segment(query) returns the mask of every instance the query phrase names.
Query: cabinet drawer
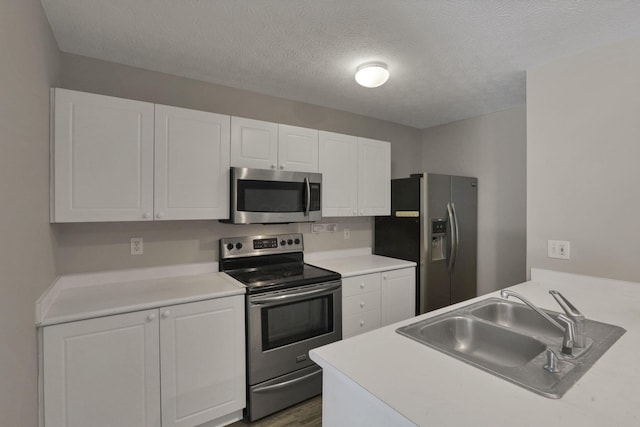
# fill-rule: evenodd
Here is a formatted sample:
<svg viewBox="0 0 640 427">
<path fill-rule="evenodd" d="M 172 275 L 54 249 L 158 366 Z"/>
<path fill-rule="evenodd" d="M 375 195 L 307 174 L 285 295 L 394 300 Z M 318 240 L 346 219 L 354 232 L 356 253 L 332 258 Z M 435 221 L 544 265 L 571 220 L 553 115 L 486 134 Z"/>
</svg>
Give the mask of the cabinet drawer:
<svg viewBox="0 0 640 427">
<path fill-rule="evenodd" d="M 343 298 L 343 304 L 342 308 L 344 317 L 350 316 L 367 311 L 374 310 L 379 311 L 380 307 L 381 295 L 379 291 L 375 291 L 347 297 Z"/>
<path fill-rule="evenodd" d="M 380 327 L 380 312 L 376 310 L 372 310 L 352 315 L 344 318 L 343 327 L 343 338 L 346 338 L 375 329 Z"/>
<path fill-rule="evenodd" d="M 342 279 L 342 292 L 343 296 L 349 296 L 380 290 L 380 274 L 378 273 L 364 275 L 351 277 Z"/>
</svg>

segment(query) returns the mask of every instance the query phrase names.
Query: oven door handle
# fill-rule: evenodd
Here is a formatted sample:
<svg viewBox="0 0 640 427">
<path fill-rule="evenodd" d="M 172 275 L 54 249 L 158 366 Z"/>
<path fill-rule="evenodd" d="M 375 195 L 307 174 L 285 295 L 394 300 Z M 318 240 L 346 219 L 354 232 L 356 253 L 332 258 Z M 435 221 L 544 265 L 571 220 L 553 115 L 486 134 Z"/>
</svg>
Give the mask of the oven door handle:
<svg viewBox="0 0 640 427">
<path fill-rule="evenodd" d="M 310 378 L 322 373 L 322 369 L 318 369 L 318 370 L 298 378 L 293 379 L 276 384 L 272 385 L 255 388 L 253 391 L 256 393 L 267 393 L 279 390 L 280 389 L 285 388 L 297 383 L 310 379 Z"/>
<path fill-rule="evenodd" d="M 275 296 L 259 297 L 251 298 L 249 303 L 256 305 L 268 306 L 269 305 L 275 305 L 288 302 L 319 296 L 326 294 L 330 294 L 341 287 L 340 283 L 335 285 L 328 286 L 313 290 L 290 293 Z"/>
</svg>

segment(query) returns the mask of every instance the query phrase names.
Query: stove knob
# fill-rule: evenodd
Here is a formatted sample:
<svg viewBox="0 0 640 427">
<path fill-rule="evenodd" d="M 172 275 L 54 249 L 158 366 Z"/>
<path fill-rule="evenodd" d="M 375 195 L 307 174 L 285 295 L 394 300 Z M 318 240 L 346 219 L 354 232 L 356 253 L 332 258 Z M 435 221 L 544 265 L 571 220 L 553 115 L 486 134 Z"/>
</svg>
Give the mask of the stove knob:
<svg viewBox="0 0 640 427">
<path fill-rule="evenodd" d="M 286 241 L 285 240 L 281 240 L 280 242 L 280 246 L 284 246 L 286 245 Z"/>
<path fill-rule="evenodd" d="M 235 245 L 236 249 L 240 250 L 243 246 L 241 243 L 238 243 Z"/>
<path fill-rule="evenodd" d="M 288 245 L 292 245 L 293 244 L 293 240 L 292 239 L 288 239 L 287 243 Z"/>
<path fill-rule="evenodd" d="M 235 246 L 231 243 L 228 243 L 226 246 L 227 250 L 229 250 L 229 251 L 233 249 L 234 247 Z"/>
<path fill-rule="evenodd" d="M 294 242 L 296 245 L 300 244 L 300 239 L 296 238 L 294 241 Z"/>
</svg>

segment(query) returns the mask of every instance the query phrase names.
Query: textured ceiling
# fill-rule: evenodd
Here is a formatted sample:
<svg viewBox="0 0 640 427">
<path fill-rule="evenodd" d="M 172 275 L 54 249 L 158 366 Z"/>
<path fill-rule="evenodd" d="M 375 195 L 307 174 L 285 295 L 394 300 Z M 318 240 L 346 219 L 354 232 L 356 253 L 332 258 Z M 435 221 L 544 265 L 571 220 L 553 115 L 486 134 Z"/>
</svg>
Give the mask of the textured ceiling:
<svg viewBox="0 0 640 427">
<path fill-rule="evenodd" d="M 640 35 L 640 0 L 267 0 L 42 0 L 60 49 L 67 52 L 334 108 L 421 128 L 501 110 L 525 102 L 525 70 L 560 57 L 568 56 L 592 47 Z M 366 90 L 355 83 L 353 75 L 358 64 L 373 60 L 387 62 L 391 75 L 387 85 Z"/>
</svg>

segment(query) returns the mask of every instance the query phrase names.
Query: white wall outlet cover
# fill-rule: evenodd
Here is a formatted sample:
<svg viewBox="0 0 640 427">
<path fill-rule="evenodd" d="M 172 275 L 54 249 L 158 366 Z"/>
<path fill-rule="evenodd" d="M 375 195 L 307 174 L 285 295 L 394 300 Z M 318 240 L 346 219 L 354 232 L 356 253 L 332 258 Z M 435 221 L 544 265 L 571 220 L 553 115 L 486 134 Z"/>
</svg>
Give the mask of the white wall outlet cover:
<svg viewBox="0 0 640 427">
<path fill-rule="evenodd" d="M 130 249 L 131 255 L 139 255 L 143 254 L 143 238 L 141 237 L 133 237 L 135 238 L 131 238 L 130 245 Z"/>
</svg>

